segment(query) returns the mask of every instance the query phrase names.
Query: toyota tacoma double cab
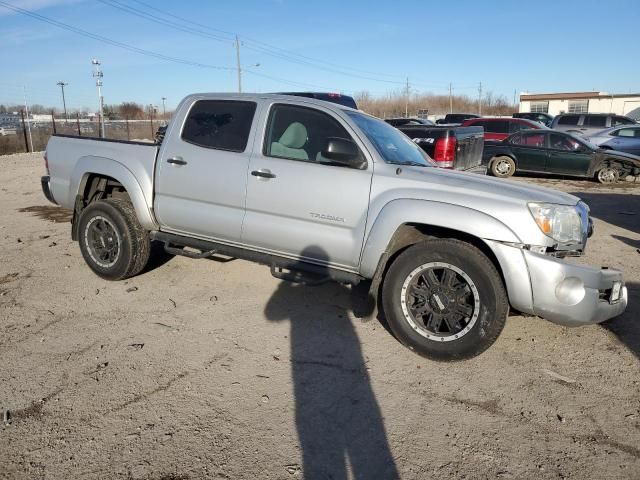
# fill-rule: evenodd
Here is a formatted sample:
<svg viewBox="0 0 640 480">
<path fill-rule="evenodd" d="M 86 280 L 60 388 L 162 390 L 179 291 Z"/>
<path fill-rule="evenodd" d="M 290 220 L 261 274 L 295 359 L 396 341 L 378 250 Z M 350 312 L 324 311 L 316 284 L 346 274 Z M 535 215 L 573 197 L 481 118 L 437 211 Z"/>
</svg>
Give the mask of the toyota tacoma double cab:
<svg viewBox="0 0 640 480">
<path fill-rule="evenodd" d="M 221 254 L 269 265 L 275 277 L 296 281 L 317 278 L 353 284 L 369 279 L 371 291 L 397 340 L 420 354 L 440 361 L 471 358 L 491 346 L 503 329 L 510 308 L 570 327 L 600 322 L 622 313 L 628 302 L 622 272 L 570 263 L 564 257 L 583 254 L 591 228 L 588 206 L 573 195 L 473 174 L 437 168 L 426 153 L 406 136 L 380 119 L 342 105 L 309 98 L 269 94 L 194 94 L 181 101 L 161 145 L 53 135 L 46 148 L 47 175 L 40 180 L 48 200 L 74 211 L 70 230 L 88 266 L 103 279 L 120 280 L 141 273 L 149 258 L 151 240 L 163 243 L 167 252 L 201 258 Z"/>
</svg>

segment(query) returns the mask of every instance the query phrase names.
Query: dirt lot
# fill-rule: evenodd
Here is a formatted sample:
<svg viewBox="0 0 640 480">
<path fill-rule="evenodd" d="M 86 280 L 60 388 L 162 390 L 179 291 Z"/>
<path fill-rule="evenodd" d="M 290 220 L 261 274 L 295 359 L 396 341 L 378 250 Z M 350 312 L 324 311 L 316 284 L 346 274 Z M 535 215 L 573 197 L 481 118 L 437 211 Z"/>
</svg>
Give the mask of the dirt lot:
<svg viewBox="0 0 640 480">
<path fill-rule="evenodd" d="M 567 329 L 536 318 L 512 316 L 497 343 L 479 358 L 462 363 L 440 364 L 424 360 L 402 347 L 376 320 L 364 322 L 357 315 L 363 294 L 336 284 L 308 287 L 282 283 L 271 277 L 267 268 L 238 260 L 222 262 L 181 258 L 161 259 L 149 272 L 128 281 L 113 284 L 98 278 L 84 264 L 76 244 L 71 241 L 67 214 L 47 205 L 38 181 L 44 170 L 40 154 L 0 157 L 0 407 L 11 411 L 12 423 L 0 426 L 0 478 L 271 479 L 304 478 L 393 478 L 396 471 L 402 479 L 449 478 L 517 478 L 640 479 L 640 185 L 604 188 L 591 182 L 554 180 L 534 181 L 581 195 L 591 205 L 597 229 L 583 262 L 625 269 L 631 302 L 626 314 L 601 326 Z"/>
</svg>

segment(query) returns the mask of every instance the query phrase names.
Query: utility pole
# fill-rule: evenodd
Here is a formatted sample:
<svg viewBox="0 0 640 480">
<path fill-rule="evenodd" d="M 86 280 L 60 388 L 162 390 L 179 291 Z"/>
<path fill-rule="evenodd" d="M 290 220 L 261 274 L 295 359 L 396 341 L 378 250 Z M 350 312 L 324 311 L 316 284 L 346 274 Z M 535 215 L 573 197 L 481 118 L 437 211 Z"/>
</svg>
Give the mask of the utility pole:
<svg viewBox="0 0 640 480">
<path fill-rule="evenodd" d="M 30 151 L 33 152 L 33 145 L 32 134 L 30 124 L 29 112 L 28 107 L 27 97 L 26 90 L 26 86 L 23 86 L 24 92 L 24 102 L 27 120 L 27 126 L 30 144 Z"/>
<path fill-rule="evenodd" d="M 99 104 L 100 133 L 100 137 L 103 138 L 105 137 L 105 133 L 103 111 L 103 102 L 102 87 L 103 83 L 102 79 L 103 77 L 103 73 L 100 68 L 101 64 L 99 60 L 93 58 L 92 63 L 95 67 L 95 72 L 94 70 L 93 75 L 96 79 L 96 85 L 98 94 Z"/>
<path fill-rule="evenodd" d="M 166 97 L 162 97 L 161 100 L 162 100 L 163 114 L 163 119 L 167 120 L 166 119 L 166 110 L 165 105 Z"/>
<path fill-rule="evenodd" d="M 449 86 L 449 93 L 450 113 L 453 113 L 452 92 L 452 83 L 450 83 Z"/>
<path fill-rule="evenodd" d="M 57 81 L 57 85 L 61 87 L 63 104 L 65 119 L 68 123 L 68 119 L 66 105 L 64 89 L 64 87 L 68 85 L 68 83 L 64 83 L 63 81 L 59 81 L 58 83 Z"/>
<path fill-rule="evenodd" d="M 236 54 L 237 66 L 237 72 L 238 92 L 242 94 L 242 77 L 241 79 L 242 73 L 241 67 L 240 52 L 240 42 L 238 37 L 236 34 L 235 41 Z"/>
<path fill-rule="evenodd" d="M 478 91 L 479 92 L 478 107 L 479 115 L 482 115 L 482 103 L 481 105 L 482 99 L 482 84 L 480 81 Z"/>
<path fill-rule="evenodd" d="M 408 107 L 410 91 L 409 79 L 407 76 L 406 80 L 405 95 L 405 118 L 409 117 L 408 116 Z"/>
</svg>

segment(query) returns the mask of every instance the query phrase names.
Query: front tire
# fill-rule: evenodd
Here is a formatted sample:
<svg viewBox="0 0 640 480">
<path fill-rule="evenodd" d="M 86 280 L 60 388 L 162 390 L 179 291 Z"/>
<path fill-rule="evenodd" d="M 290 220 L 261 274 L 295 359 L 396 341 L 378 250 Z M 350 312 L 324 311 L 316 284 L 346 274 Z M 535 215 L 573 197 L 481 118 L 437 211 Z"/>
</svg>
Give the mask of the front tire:
<svg viewBox="0 0 640 480">
<path fill-rule="evenodd" d="M 511 176 L 515 173 L 516 169 L 515 163 L 513 159 L 507 156 L 499 156 L 492 159 L 490 169 L 493 176 L 500 178 L 507 178 Z"/>
<path fill-rule="evenodd" d="M 80 248 L 85 261 L 92 270 L 99 276 L 108 280 L 121 280 L 136 275 L 146 266 L 150 253 L 150 238 L 148 232 L 143 229 L 137 218 L 132 204 L 128 200 L 111 198 L 94 202 L 88 205 L 80 215 L 78 228 Z"/>
<path fill-rule="evenodd" d="M 493 264 L 479 249 L 462 241 L 451 239 L 435 239 L 425 241 L 408 248 L 391 265 L 384 280 L 382 295 L 383 308 L 390 328 L 399 341 L 422 356 L 441 361 L 463 360 L 477 356 L 491 346 L 504 328 L 509 306 L 506 292 L 501 277 Z"/>
</svg>

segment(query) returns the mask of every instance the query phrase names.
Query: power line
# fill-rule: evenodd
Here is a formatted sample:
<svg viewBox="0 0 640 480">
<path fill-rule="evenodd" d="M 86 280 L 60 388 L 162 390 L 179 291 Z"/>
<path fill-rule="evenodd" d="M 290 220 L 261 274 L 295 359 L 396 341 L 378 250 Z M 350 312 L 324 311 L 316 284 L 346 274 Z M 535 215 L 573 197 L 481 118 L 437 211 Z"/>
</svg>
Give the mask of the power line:
<svg viewBox="0 0 640 480">
<path fill-rule="evenodd" d="M 136 47 L 98 35 L 50 18 L 12 5 L 0 0 L 0 5 L 8 9 L 58 27 L 71 32 L 136 53 L 176 63 L 204 68 L 220 70 L 233 70 L 233 68 L 201 63 L 170 56 L 147 50 Z"/>
</svg>

